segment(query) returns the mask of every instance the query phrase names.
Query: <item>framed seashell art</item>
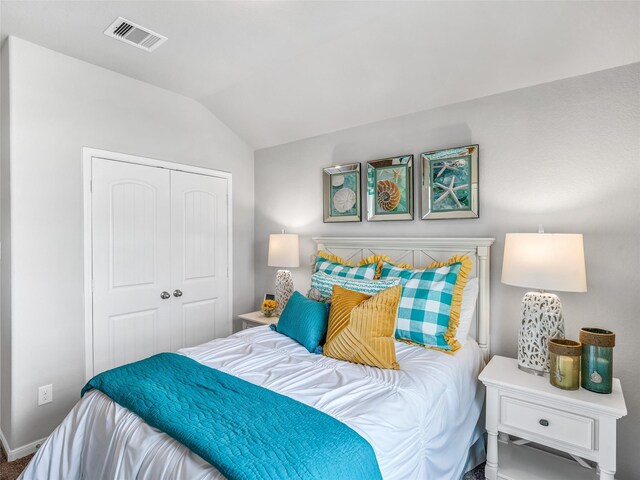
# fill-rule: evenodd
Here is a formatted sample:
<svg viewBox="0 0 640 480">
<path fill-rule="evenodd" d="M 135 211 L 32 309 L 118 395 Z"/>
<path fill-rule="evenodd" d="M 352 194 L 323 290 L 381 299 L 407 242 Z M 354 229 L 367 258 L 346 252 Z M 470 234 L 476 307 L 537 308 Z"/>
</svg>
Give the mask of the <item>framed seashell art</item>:
<svg viewBox="0 0 640 480">
<path fill-rule="evenodd" d="M 422 219 L 428 220 L 435 219 L 479 218 L 478 187 L 478 168 L 479 146 L 475 145 L 460 147 L 423 153 L 421 157 L 422 161 L 422 198 L 421 207 Z"/>
<path fill-rule="evenodd" d="M 413 154 L 377 160 L 367 162 L 367 221 L 400 220 L 413 220 Z"/>
<path fill-rule="evenodd" d="M 357 222 L 361 221 L 361 182 L 360 163 L 323 168 L 323 220 L 325 223 L 334 222 Z"/>
</svg>

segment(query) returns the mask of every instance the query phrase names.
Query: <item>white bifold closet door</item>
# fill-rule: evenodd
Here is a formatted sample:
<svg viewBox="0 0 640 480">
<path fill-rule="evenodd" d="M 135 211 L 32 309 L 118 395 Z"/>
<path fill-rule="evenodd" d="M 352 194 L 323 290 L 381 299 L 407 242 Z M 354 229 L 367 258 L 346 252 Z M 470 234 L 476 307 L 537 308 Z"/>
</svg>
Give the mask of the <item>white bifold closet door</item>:
<svg viewBox="0 0 640 480">
<path fill-rule="evenodd" d="M 158 353 L 195 345 L 231 333 L 230 308 L 228 300 L 228 179 L 96 158 L 92 159 L 92 237 L 94 374 Z"/>
</svg>

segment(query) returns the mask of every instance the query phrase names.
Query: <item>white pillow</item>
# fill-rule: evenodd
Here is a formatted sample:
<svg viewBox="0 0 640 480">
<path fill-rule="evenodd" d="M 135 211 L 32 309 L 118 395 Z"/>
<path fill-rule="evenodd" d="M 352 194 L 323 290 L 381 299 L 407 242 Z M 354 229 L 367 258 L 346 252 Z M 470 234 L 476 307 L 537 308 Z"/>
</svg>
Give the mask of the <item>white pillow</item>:
<svg viewBox="0 0 640 480">
<path fill-rule="evenodd" d="M 465 345 L 470 331 L 477 300 L 478 292 L 478 279 L 474 277 L 468 280 L 463 291 L 463 296 L 461 304 L 461 308 L 459 322 L 455 337 L 463 347 Z"/>
</svg>

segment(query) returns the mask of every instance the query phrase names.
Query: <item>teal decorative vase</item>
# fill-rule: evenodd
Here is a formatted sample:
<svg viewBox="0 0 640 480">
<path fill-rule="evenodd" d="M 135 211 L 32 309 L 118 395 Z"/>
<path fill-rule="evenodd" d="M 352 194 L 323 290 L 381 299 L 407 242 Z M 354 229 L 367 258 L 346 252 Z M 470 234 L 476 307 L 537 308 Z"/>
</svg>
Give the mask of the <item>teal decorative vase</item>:
<svg viewBox="0 0 640 480">
<path fill-rule="evenodd" d="M 615 334 L 611 331 L 595 328 L 583 328 L 580 332 L 580 341 L 582 344 L 582 355 L 581 384 L 583 388 L 597 393 L 610 394 L 612 391 L 613 369 L 613 348 L 615 344 Z"/>
</svg>

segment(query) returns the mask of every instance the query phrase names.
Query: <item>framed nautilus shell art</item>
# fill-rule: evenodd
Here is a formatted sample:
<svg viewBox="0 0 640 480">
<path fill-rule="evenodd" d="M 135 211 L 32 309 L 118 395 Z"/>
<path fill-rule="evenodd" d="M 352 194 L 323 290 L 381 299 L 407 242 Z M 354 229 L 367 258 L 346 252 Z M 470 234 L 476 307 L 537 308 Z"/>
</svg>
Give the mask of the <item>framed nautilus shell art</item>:
<svg viewBox="0 0 640 480">
<path fill-rule="evenodd" d="M 413 155 L 406 155 L 367 162 L 367 221 L 402 220 L 413 220 Z"/>
<path fill-rule="evenodd" d="M 349 164 L 325 168 L 323 170 L 323 221 L 327 223 L 332 222 L 357 222 L 361 221 L 361 182 L 360 163 Z"/>
<path fill-rule="evenodd" d="M 422 161 L 422 219 L 428 220 L 435 219 L 479 218 L 478 191 L 478 168 L 479 146 L 475 145 L 460 147 L 423 153 L 421 157 Z"/>
</svg>

